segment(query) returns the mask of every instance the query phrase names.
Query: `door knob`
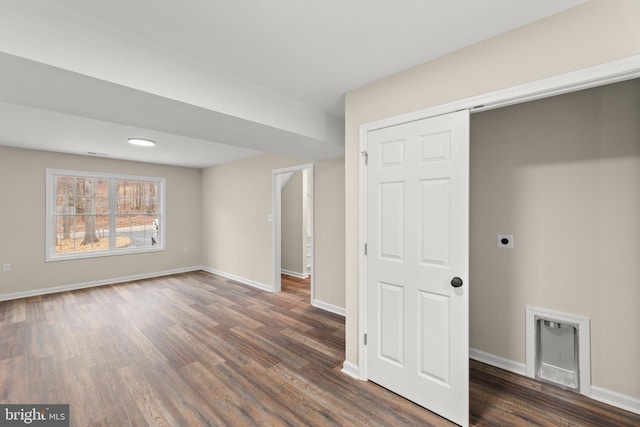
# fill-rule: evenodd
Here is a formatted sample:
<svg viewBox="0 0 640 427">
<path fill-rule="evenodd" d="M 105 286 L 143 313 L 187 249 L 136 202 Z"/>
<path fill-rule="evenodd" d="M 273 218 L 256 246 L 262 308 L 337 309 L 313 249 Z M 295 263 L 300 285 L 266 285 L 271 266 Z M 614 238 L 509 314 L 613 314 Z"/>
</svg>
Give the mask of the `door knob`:
<svg viewBox="0 0 640 427">
<path fill-rule="evenodd" d="M 454 277 L 451 281 L 451 285 L 455 288 L 461 287 L 463 285 L 463 281 L 462 279 L 458 277 Z"/>
</svg>

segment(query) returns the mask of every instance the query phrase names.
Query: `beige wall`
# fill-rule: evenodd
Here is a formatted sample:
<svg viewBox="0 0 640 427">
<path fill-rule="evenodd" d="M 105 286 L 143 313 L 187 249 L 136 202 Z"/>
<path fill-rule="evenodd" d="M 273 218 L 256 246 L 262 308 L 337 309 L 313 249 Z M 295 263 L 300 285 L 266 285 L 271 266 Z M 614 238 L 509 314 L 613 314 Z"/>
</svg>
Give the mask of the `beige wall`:
<svg viewBox="0 0 640 427">
<path fill-rule="evenodd" d="M 486 41 L 350 92 L 346 97 L 346 298 L 347 322 L 346 329 L 347 361 L 358 364 L 358 297 L 358 198 L 359 126 L 365 123 L 536 80 L 639 54 L 640 50 L 640 28 L 637 24 L 637 18 L 640 14 L 640 2 L 633 0 L 593 0 L 586 4 Z M 637 396 L 635 387 L 627 384 L 624 390 Z M 611 387 L 622 392 L 624 387 L 611 383 Z M 601 376 L 597 381 L 605 381 Z"/>
<path fill-rule="evenodd" d="M 272 223 L 267 220 L 267 215 L 272 212 L 272 170 L 309 163 L 308 161 L 265 154 L 236 162 L 209 168 L 203 171 L 202 201 L 203 205 L 203 265 L 222 272 L 271 286 L 273 275 L 273 250 Z M 314 207 L 315 259 L 314 271 L 315 299 L 323 303 L 344 309 L 344 210 L 344 159 L 334 159 L 314 163 Z"/>
<path fill-rule="evenodd" d="M 37 151 L 0 147 L 0 193 L 2 197 L 0 208 L 0 263 L 11 263 L 12 272 L 0 273 L 0 295 L 33 291 L 60 286 L 74 285 L 185 268 L 198 267 L 200 263 L 200 234 L 198 228 L 192 225 L 200 223 L 200 170 L 194 169 L 165 166 Z M 160 177 L 166 177 L 166 251 L 158 252 L 51 262 L 45 263 L 45 168 L 51 168 Z M 184 246 L 189 246 L 189 253 L 184 252 Z"/>
<path fill-rule="evenodd" d="M 10 263 L 13 271 L 0 274 L 0 295 L 42 290 L 46 288 L 75 285 L 174 270 L 196 268 L 203 265 L 258 282 L 272 284 L 272 224 L 266 220 L 272 205 L 271 170 L 308 163 L 304 160 L 265 155 L 203 170 L 141 163 L 12 148 L 0 146 L 0 189 L 3 199 L 0 209 L 0 264 Z M 166 235 L 167 251 L 45 263 L 45 168 L 166 177 Z M 334 159 L 315 163 L 315 197 L 316 269 L 318 273 L 315 279 L 316 300 L 338 308 L 344 307 L 344 159 Z"/>
<path fill-rule="evenodd" d="M 344 309 L 345 305 L 345 164 L 344 157 L 331 160 L 316 162 L 314 168 L 314 241 L 315 247 L 313 271 L 315 287 L 315 299 L 322 301 Z"/>
<path fill-rule="evenodd" d="M 281 265 L 282 269 L 302 275 L 306 274 L 305 259 L 304 231 L 303 192 L 303 171 L 295 171 L 289 180 L 282 190 L 281 209 Z"/>
<path fill-rule="evenodd" d="M 640 80 L 627 82 L 472 115 L 471 120 L 471 138 L 470 331 L 471 347 L 515 361 L 525 363 L 525 305 L 589 317 L 591 321 L 592 384 L 640 398 L 640 311 L 637 306 L 640 301 L 640 124 Z M 514 250 L 496 248 L 496 234 L 514 234 Z"/>
<path fill-rule="evenodd" d="M 272 170 L 308 163 L 304 160 L 268 155 L 261 155 L 246 159 L 209 168 L 203 170 L 202 200 L 203 206 L 202 222 L 203 220 L 203 265 L 216 270 L 270 286 L 273 286 L 273 253 L 272 222 L 267 220 L 267 216 L 272 213 Z"/>
</svg>

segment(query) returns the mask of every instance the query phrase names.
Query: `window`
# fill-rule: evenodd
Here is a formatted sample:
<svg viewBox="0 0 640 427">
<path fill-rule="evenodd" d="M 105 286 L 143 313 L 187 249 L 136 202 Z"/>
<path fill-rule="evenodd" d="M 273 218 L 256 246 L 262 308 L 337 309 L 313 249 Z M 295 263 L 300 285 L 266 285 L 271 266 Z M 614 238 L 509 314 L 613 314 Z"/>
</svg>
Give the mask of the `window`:
<svg viewBox="0 0 640 427">
<path fill-rule="evenodd" d="M 47 261 L 164 250 L 164 178 L 142 177 L 47 169 Z"/>
</svg>

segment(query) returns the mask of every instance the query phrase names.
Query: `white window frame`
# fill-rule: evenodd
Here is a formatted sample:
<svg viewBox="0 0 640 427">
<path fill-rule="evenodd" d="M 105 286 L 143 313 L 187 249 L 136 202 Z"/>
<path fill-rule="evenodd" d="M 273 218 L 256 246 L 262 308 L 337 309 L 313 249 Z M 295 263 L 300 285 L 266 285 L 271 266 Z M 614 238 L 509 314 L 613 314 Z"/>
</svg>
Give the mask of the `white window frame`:
<svg viewBox="0 0 640 427">
<path fill-rule="evenodd" d="M 165 217 L 166 208 L 165 203 L 166 179 L 162 177 L 154 177 L 69 170 L 46 168 L 46 175 L 46 253 L 46 262 L 103 257 L 110 256 L 162 251 L 166 250 L 166 232 Z M 145 247 L 119 248 L 112 248 L 103 251 L 87 252 L 78 252 L 67 254 L 55 254 L 56 240 L 56 180 L 57 176 L 74 177 L 95 178 L 113 181 L 117 180 L 132 181 L 150 181 L 158 183 L 158 215 L 159 241 L 157 245 Z M 108 198 L 110 208 L 108 213 L 110 226 L 110 236 L 113 227 L 115 230 L 115 212 L 111 210 L 117 205 L 115 191 L 110 183 Z"/>
</svg>

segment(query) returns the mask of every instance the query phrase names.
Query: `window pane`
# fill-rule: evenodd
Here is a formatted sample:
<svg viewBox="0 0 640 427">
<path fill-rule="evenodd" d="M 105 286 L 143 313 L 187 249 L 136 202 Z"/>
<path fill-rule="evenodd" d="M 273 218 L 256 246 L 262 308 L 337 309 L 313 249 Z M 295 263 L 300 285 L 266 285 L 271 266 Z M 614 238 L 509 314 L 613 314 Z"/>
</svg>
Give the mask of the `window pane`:
<svg viewBox="0 0 640 427">
<path fill-rule="evenodd" d="M 95 213 L 102 214 L 108 214 L 108 199 L 109 185 L 109 181 L 104 179 L 100 179 L 96 181 L 96 186 L 95 193 L 93 199 L 93 209 Z"/>
<path fill-rule="evenodd" d="M 99 198 L 95 198 L 93 202 L 94 206 L 95 213 L 100 214 L 108 214 L 108 198 L 104 198 L 98 197 Z"/>
<path fill-rule="evenodd" d="M 75 217 L 66 215 L 65 216 L 56 216 L 56 241 L 55 252 L 56 254 L 69 253 L 75 253 Z"/>
<path fill-rule="evenodd" d="M 116 222 L 116 248 L 126 248 L 130 247 L 131 243 L 132 224 L 130 216 L 126 215 L 118 215 Z"/>
<path fill-rule="evenodd" d="M 150 216 L 151 222 L 150 226 L 146 228 L 146 237 L 148 241 L 152 244 L 150 245 L 155 246 L 160 244 L 159 218 L 156 216 Z"/>
<path fill-rule="evenodd" d="M 55 210 L 57 214 L 75 214 L 75 207 L 73 204 L 74 198 L 71 196 L 58 195 L 56 199 L 56 208 Z"/>
<path fill-rule="evenodd" d="M 131 200 L 132 192 L 130 183 L 126 181 L 116 181 L 117 197 L 117 213 L 126 213 L 130 211 L 132 205 Z"/>
<path fill-rule="evenodd" d="M 108 250 L 108 239 L 103 238 L 101 239 L 99 232 L 99 223 L 103 222 L 103 220 L 99 221 L 95 215 L 77 215 L 77 231 L 82 233 L 78 235 L 79 238 L 76 243 L 76 251 L 80 251 L 84 252 L 100 250 Z M 79 240 L 79 247 L 78 248 L 78 242 Z"/>
<path fill-rule="evenodd" d="M 158 222 L 156 216 L 142 215 L 118 215 L 117 222 L 117 228 L 116 233 L 117 239 L 116 248 L 122 248 L 133 247 L 137 248 L 144 247 L 150 247 L 159 244 L 157 229 L 156 225 Z"/>
<path fill-rule="evenodd" d="M 106 240 L 107 247 L 108 249 L 109 229 L 109 215 L 95 215 L 95 228 L 97 236 L 101 240 Z"/>
<path fill-rule="evenodd" d="M 76 196 L 74 201 L 75 207 L 77 213 L 93 213 L 92 210 L 92 199 L 89 197 Z"/>
<path fill-rule="evenodd" d="M 147 213 L 150 214 L 157 214 L 158 212 L 158 198 L 156 197 L 150 197 L 148 200 L 148 206 Z"/>
<path fill-rule="evenodd" d="M 126 213 L 157 213 L 158 207 L 158 183 L 150 181 L 116 181 L 117 197 L 117 213 L 121 214 Z"/>
<path fill-rule="evenodd" d="M 104 251 L 109 249 L 108 228 L 108 216 L 80 215 L 74 216 L 65 215 L 56 217 L 56 241 L 55 254 L 70 254 L 84 252 Z"/>
<path fill-rule="evenodd" d="M 159 244 L 159 239 L 157 226 L 158 222 L 158 218 L 156 216 L 146 215 L 144 217 L 144 224 L 141 230 L 145 233 L 141 235 L 142 242 L 137 245 L 147 247 L 150 246 L 154 246 Z"/>
<path fill-rule="evenodd" d="M 70 177 L 57 177 L 56 184 L 56 213 L 63 214 L 75 213 L 74 202 L 74 178 Z"/>
<path fill-rule="evenodd" d="M 68 196 L 73 195 L 74 181 L 74 177 L 68 177 L 58 176 L 56 183 L 56 195 L 66 195 Z"/>
<path fill-rule="evenodd" d="M 53 239 L 47 240 L 48 244 L 53 243 L 54 247 L 47 250 L 47 258 L 51 255 L 69 255 L 96 252 L 107 252 L 129 248 L 164 248 L 161 241 L 160 218 L 163 213 L 160 209 L 164 190 L 162 180 L 148 180 L 124 179 L 111 175 L 104 177 L 88 176 L 62 171 L 61 175 L 47 173 L 48 191 L 48 199 L 53 206 L 47 207 L 53 216 L 47 222 L 47 229 Z M 112 241 L 116 245 L 110 248 Z"/>
</svg>

